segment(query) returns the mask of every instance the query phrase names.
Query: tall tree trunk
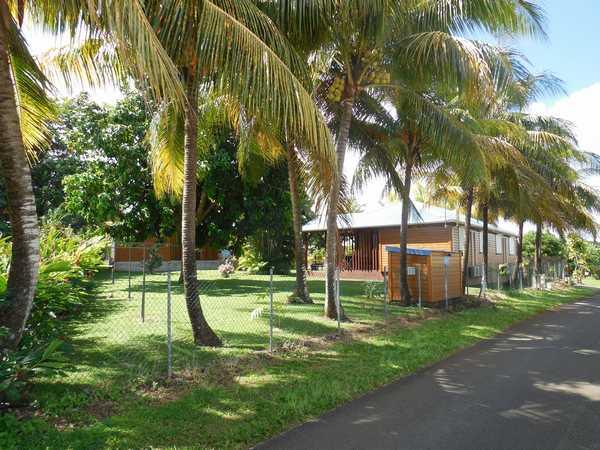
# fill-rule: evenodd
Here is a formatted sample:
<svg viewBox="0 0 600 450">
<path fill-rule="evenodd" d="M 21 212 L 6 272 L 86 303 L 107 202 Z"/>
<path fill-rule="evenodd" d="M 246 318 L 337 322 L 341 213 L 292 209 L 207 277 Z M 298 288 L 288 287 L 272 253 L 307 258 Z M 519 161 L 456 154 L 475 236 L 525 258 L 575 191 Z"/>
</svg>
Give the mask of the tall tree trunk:
<svg viewBox="0 0 600 450">
<path fill-rule="evenodd" d="M 523 239 L 524 221 L 519 219 L 518 228 L 517 254 L 517 272 L 518 276 L 520 276 L 522 281 L 524 275 L 523 270 Z"/>
<path fill-rule="evenodd" d="M 220 346 L 222 342 L 207 323 L 202 310 L 199 297 L 196 262 L 196 199 L 197 177 L 197 144 L 198 122 L 197 118 L 198 96 L 198 85 L 193 75 L 189 75 L 186 88 L 187 102 L 185 109 L 185 117 L 184 130 L 185 134 L 184 145 L 184 180 L 182 206 L 182 264 L 186 304 L 193 332 L 194 341 L 197 345 Z"/>
<path fill-rule="evenodd" d="M 536 280 L 537 287 L 539 287 L 541 271 L 542 247 L 542 223 L 536 223 L 535 241 L 534 264 L 534 273 Z"/>
<path fill-rule="evenodd" d="M 348 143 L 349 131 L 351 125 L 354 97 L 351 96 L 344 99 L 342 103 L 343 110 L 341 119 L 337 136 L 336 149 L 337 165 L 338 173 L 331 185 L 327 210 L 326 261 L 327 259 L 326 278 L 326 296 L 324 308 L 325 316 L 333 319 L 337 317 L 335 297 L 335 276 L 337 264 L 337 247 L 338 241 L 337 220 L 341 183 L 343 172 L 346 147 Z M 340 314 L 343 319 L 345 317 L 340 300 Z"/>
<path fill-rule="evenodd" d="M 404 188 L 401 194 L 402 198 L 401 226 L 400 235 L 400 286 L 402 303 L 406 305 L 411 305 L 412 301 L 408 283 L 407 262 L 408 227 L 410 207 L 410 196 L 412 179 L 413 157 L 414 153 L 411 148 L 410 154 L 407 159 L 404 170 Z"/>
<path fill-rule="evenodd" d="M 482 215 L 483 227 L 482 233 L 483 261 L 483 265 L 481 285 L 480 293 L 480 297 L 485 297 L 487 288 L 488 276 L 488 261 L 489 263 L 488 254 L 489 230 L 489 207 L 487 203 L 482 205 Z"/>
<path fill-rule="evenodd" d="M 292 302 L 309 303 L 313 303 L 309 294 L 306 277 L 306 271 L 304 255 L 304 242 L 302 236 L 302 221 L 301 202 L 298 179 L 299 176 L 297 156 L 293 144 L 287 143 L 288 159 L 288 171 L 291 200 L 293 224 L 295 253 L 296 285 L 290 300 Z"/>
<path fill-rule="evenodd" d="M 471 223 L 473 200 L 474 195 L 473 188 L 471 188 L 467 191 L 466 204 L 465 227 L 465 249 L 463 259 L 463 266 L 462 287 L 463 295 L 465 295 L 466 291 L 468 272 L 469 254 L 470 256 L 471 244 L 470 246 L 471 241 L 470 237 L 471 231 Z"/>
<path fill-rule="evenodd" d="M 0 353 L 16 349 L 23 335 L 26 323 L 31 311 L 37 280 L 39 265 L 39 228 L 30 170 L 23 143 L 20 127 L 10 66 L 6 37 L 0 34 L 0 169 L 7 196 L 7 209 L 11 226 L 12 244 L 11 262 L 4 301 L 0 310 L 0 328 L 6 327 L 7 334 L 0 333 Z"/>
</svg>

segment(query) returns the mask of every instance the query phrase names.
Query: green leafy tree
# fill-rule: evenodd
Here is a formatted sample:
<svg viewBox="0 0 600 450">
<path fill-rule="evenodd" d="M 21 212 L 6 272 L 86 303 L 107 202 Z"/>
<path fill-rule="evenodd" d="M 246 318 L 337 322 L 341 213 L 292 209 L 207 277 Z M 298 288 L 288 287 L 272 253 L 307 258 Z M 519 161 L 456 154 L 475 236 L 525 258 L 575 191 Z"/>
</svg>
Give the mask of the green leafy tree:
<svg viewBox="0 0 600 450">
<path fill-rule="evenodd" d="M 100 106 L 88 99 L 85 95 L 68 102 L 60 134 L 67 148 L 85 162 L 85 170 L 64 177 L 64 202 L 61 209 L 70 214 L 71 219 L 90 227 L 100 229 L 119 241 L 139 242 L 149 237 L 165 237 L 175 233 L 175 203 L 168 198 L 158 199 L 155 194 L 148 162 L 149 146 L 145 138 L 149 123 L 150 112 L 143 98 L 135 92 L 127 92 L 123 99 L 114 106 Z"/>
<path fill-rule="evenodd" d="M 541 236 L 541 255 L 547 257 L 559 257 L 563 258 L 567 256 L 567 247 L 564 241 L 550 232 L 543 232 Z M 536 250 L 536 231 L 529 231 L 523 235 L 523 256 L 529 259 L 533 260 Z"/>
</svg>

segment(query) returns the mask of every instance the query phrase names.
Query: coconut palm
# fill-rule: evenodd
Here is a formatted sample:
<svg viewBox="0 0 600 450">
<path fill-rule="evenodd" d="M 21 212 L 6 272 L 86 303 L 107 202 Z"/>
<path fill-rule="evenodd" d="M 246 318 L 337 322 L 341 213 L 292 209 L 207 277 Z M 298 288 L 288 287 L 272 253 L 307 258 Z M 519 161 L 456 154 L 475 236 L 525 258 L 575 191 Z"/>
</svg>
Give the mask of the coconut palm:
<svg viewBox="0 0 600 450">
<path fill-rule="evenodd" d="M 398 2 L 380 0 L 371 2 L 335 2 L 329 27 L 330 43 L 327 49 L 332 56 L 330 69 L 321 89 L 321 98 L 337 105 L 336 119 L 334 123 L 338 172 L 343 173 L 345 153 L 353 120 L 356 100 L 362 91 L 396 82 L 388 77 L 390 60 L 403 69 L 400 80 L 445 81 L 468 90 L 477 90 L 487 83 L 492 84 L 492 71 L 487 63 L 488 48 L 457 36 L 467 29 L 483 29 L 495 32 L 505 31 L 537 34 L 541 33 L 542 16 L 538 7 L 531 2 L 511 1 L 482 2 L 477 0 L 456 2 L 452 1 Z M 335 276 L 337 240 L 337 216 L 339 212 L 339 198 L 342 179 L 337 179 L 332 184 L 326 213 L 327 231 L 326 241 L 327 261 L 327 289 L 325 313 L 328 317 L 336 317 L 336 308 L 332 288 Z"/>
<path fill-rule="evenodd" d="M 30 0 L 12 1 L 0 3 L 0 72 L 2 129 L 0 161 L 6 191 L 12 238 L 12 258 L 7 283 L 7 289 L 0 316 L 0 327 L 7 331 L 0 334 L 0 343 L 3 348 L 14 348 L 18 345 L 31 309 L 39 264 L 39 233 L 30 173 L 26 152 L 33 149 L 47 138 L 46 120 L 53 115 L 52 105 L 46 96 L 50 85 L 30 54 L 21 30 L 25 10 L 32 22 L 54 32 L 79 33 L 98 36 L 110 33 L 115 50 L 127 56 L 133 70 L 145 75 L 145 80 L 158 94 L 167 90 L 180 100 L 182 96 L 176 72 L 150 29 L 139 2 L 132 0 L 101 2 L 93 0 L 84 3 L 72 1 L 52 2 Z"/>
<path fill-rule="evenodd" d="M 198 298 L 195 253 L 196 167 L 197 163 L 198 115 L 199 93 L 201 89 L 229 94 L 239 102 L 245 113 L 298 137 L 320 155 L 323 171 L 328 169 L 333 156 L 329 134 L 305 86 L 307 77 L 303 63 L 271 20 L 250 1 L 204 0 L 199 2 L 159 1 L 143 1 L 143 11 L 152 31 L 174 67 L 183 87 L 183 102 L 167 91 L 160 99 L 170 101 L 162 110 L 171 116 L 172 123 L 180 125 L 180 136 L 161 148 L 164 153 L 161 159 L 175 162 L 172 166 L 183 172 L 182 186 L 167 186 L 182 189 L 178 192 L 182 197 L 182 264 L 186 301 L 196 344 L 218 345 L 220 341 L 205 321 Z M 71 52 L 64 60 L 84 68 L 94 67 L 93 52 Z M 335 167 L 328 175 L 327 179 L 336 179 Z M 137 77 L 141 84 L 145 82 L 144 77 Z M 83 68 L 80 73 L 93 73 Z"/>
</svg>

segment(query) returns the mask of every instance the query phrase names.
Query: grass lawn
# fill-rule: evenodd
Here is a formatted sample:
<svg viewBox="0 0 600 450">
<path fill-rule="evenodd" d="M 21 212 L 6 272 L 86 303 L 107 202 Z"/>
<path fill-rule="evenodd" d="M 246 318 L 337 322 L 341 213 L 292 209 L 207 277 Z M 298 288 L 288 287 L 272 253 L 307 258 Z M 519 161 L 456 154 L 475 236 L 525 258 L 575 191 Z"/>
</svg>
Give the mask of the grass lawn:
<svg viewBox="0 0 600 450">
<path fill-rule="evenodd" d="M 81 327 L 81 343 L 95 344 L 95 351 L 79 350 L 81 376 L 85 375 L 87 382 L 80 385 L 75 377 L 40 384 L 36 387 L 45 416 L 19 422 L 12 416 L 0 417 L 0 439 L 3 448 L 129 448 L 152 447 L 244 448 L 359 395 L 443 358 L 456 350 L 497 333 L 513 323 L 560 304 L 594 294 L 594 287 L 574 288 L 550 292 L 527 291 L 497 294 L 497 308 L 469 309 L 407 327 L 397 321 L 381 332 L 358 333 L 359 328 L 383 320 L 381 304 L 363 297 L 364 285 L 359 282 L 343 282 L 344 304 L 349 316 L 356 319 L 353 325 L 345 325 L 353 338 L 312 347 L 298 346 L 271 356 L 254 350 L 264 347 L 265 316 L 251 321 L 250 311 L 265 304 L 263 280 L 213 280 L 214 295 L 206 295 L 202 304 L 215 304 L 206 308 L 209 320 L 225 339 L 226 348 L 215 351 L 198 351 L 191 348 L 183 322 L 175 335 L 180 362 L 197 354 L 196 370 L 179 365 L 177 379 L 170 383 L 154 382 L 146 376 L 123 384 L 122 365 L 102 361 L 109 350 L 132 355 L 152 349 L 152 339 L 160 349 L 161 334 L 147 333 L 139 320 L 139 300 L 118 300 L 117 292 L 113 292 L 114 303 L 128 303 L 124 306 L 112 305 L 96 323 Z M 317 281 L 312 286 L 317 304 L 313 306 L 285 306 L 280 317 L 278 334 L 280 342 L 335 332 L 335 323 L 320 318 L 322 295 Z M 110 332 L 126 319 L 135 318 L 141 331 L 128 333 L 127 342 L 115 342 Z M 160 288 L 157 284 L 154 298 L 147 298 L 147 321 L 158 316 Z M 280 302 L 293 283 L 290 277 L 276 277 Z M 103 297 L 110 298 L 111 285 L 103 285 Z M 402 308 L 394 308 L 392 315 L 404 314 Z M 213 316 L 221 307 L 227 313 Z"/>
</svg>

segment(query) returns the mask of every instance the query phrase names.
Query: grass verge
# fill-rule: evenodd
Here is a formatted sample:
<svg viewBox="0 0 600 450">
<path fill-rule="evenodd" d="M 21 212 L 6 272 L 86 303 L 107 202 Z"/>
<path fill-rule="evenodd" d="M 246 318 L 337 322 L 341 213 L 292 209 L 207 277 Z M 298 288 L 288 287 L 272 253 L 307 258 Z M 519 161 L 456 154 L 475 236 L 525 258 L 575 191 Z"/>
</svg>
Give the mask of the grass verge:
<svg viewBox="0 0 600 450">
<path fill-rule="evenodd" d="M 149 386 L 123 398 L 108 398 L 84 408 L 82 421 L 63 424 L 41 419 L 22 421 L 7 415 L 0 419 L 0 439 L 3 448 L 130 448 L 153 447 L 220 448 L 245 448 L 373 389 L 442 359 L 459 349 L 496 334 L 517 322 L 561 304 L 592 295 L 596 290 L 589 287 L 543 292 L 531 291 L 496 294 L 494 298 L 496 306 L 465 310 L 436 320 L 426 320 L 416 326 L 392 325 L 385 333 L 372 335 L 366 334 L 346 342 L 338 342 L 307 351 L 301 348 L 270 357 L 261 353 L 242 360 L 229 360 L 201 374 L 194 374 L 171 385 Z"/>
</svg>

